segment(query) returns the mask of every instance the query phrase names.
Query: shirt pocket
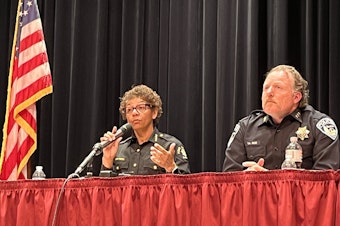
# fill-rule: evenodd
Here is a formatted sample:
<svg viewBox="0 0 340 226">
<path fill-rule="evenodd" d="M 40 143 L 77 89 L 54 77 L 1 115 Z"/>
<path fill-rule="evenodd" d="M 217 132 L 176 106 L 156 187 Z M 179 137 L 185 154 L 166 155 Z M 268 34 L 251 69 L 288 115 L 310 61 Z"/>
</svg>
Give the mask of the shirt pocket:
<svg viewBox="0 0 340 226">
<path fill-rule="evenodd" d="M 129 164 L 126 158 L 117 157 L 116 159 L 115 157 L 115 163 L 114 161 L 115 166 L 115 170 L 118 172 L 127 172 L 129 167 Z"/>
<path fill-rule="evenodd" d="M 165 171 L 164 169 L 156 164 L 150 160 L 146 161 L 145 160 L 144 166 L 144 170 L 146 173 L 147 174 L 153 174 L 164 173 Z"/>
<path fill-rule="evenodd" d="M 246 141 L 246 149 L 247 159 L 252 161 L 256 161 L 257 162 L 260 158 L 264 158 L 266 153 L 266 146 L 264 145 L 262 145 L 260 141 Z"/>
</svg>

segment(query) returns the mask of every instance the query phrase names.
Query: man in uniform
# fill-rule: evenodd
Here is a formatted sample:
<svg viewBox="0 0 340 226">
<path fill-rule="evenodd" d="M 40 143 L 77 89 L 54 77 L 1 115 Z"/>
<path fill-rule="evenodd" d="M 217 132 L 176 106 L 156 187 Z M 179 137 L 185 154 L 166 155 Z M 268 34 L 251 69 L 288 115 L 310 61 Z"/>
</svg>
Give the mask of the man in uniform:
<svg viewBox="0 0 340 226">
<path fill-rule="evenodd" d="M 223 167 L 223 171 L 237 171 L 241 170 L 264 171 L 270 169 L 280 169 L 285 156 L 285 148 L 289 143 L 290 137 L 294 136 L 298 137 L 298 143 L 302 146 L 303 154 L 302 168 L 318 170 L 327 169 L 339 169 L 340 155 L 340 146 L 337 126 L 331 118 L 325 114 L 318 111 L 308 104 L 308 83 L 294 67 L 286 65 L 279 65 L 269 71 L 263 84 L 262 99 L 262 110 L 253 111 L 250 115 L 240 120 L 235 127 L 227 145 Z"/>
<path fill-rule="evenodd" d="M 101 142 L 115 140 L 103 150 L 101 175 L 109 170 L 116 174 L 123 174 L 146 175 L 165 173 L 174 173 L 181 174 L 190 173 L 188 158 L 183 145 L 178 139 L 168 134 L 161 133 L 156 127 L 162 114 L 162 102 L 160 96 L 150 88 L 144 85 L 138 85 L 127 91 L 121 99 L 120 108 L 120 112 L 122 116 L 132 127 L 132 134 L 126 139 L 122 141 L 122 137 L 114 139 L 117 128 L 113 126 L 113 130 L 106 133 L 100 138 Z"/>
</svg>

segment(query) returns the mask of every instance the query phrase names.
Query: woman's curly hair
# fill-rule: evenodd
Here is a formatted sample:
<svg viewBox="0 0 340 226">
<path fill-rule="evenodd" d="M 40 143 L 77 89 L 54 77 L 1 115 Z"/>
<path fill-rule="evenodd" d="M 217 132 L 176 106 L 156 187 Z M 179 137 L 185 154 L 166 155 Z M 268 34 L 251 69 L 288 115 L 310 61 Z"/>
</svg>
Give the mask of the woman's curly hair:
<svg viewBox="0 0 340 226">
<path fill-rule="evenodd" d="M 140 98 L 147 102 L 147 103 L 151 105 L 151 109 L 157 109 L 158 113 L 156 119 L 154 119 L 154 125 L 157 125 L 161 116 L 163 112 L 162 107 L 162 101 L 160 97 L 157 93 L 157 92 L 153 90 L 149 87 L 145 85 L 142 84 L 134 86 L 129 90 L 124 93 L 123 97 L 120 98 L 121 101 L 119 110 L 121 114 L 123 119 L 126 120 L 126 118 L 125 109 L 128 101 L 135 98 Z"/>
</svg>

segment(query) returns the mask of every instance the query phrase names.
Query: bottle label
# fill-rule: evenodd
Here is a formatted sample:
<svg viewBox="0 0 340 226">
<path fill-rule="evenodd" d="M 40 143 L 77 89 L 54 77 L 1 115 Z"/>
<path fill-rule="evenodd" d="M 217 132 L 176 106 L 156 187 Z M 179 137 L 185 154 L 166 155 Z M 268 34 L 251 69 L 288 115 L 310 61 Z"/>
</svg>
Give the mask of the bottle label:
<svg viewBox="0 0 340 226">
<path fill-rule="evenodd" d="M 286 149 L 285 154 L 285 159 L 294 159 L 294 154 L 295 150 L 291 149 Z"/>
<path fill-rule="evenodd" d="M 297 150 L 293 150 L 294 154 L 293 153 L 293 158 L 294 162 L 302 162 L 302 150 L 298 149 Z"/>
</svg>

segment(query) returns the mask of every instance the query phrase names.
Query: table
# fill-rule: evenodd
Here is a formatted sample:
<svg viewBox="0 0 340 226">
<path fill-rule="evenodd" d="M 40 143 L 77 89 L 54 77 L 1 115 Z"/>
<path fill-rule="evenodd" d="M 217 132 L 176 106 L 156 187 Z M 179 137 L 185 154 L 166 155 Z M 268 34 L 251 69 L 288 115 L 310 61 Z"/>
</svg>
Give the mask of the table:
<svg viewBox="0 0 340 226">
<path fill-rule="evenodd" d="M 92 178 L 72 179 L 67 182 L 56 211 L 56 203 L 65 179 L 60 178 L 37 181 L 32 180 L 10 181 L 0 181 L 0 225 L 37 226 L 52 225 L 55 212 L 55 226 L 76 225 L 91 225 L 95 226 L 108 225 L 146 225 L 150 226 L 157 225 L 181 226 L 186 225 L 198 226 L 231 225 L 268 225 L 273 226 L 318 225 L 329 226 L 340 225 L 340 191 L 337 187 L 340 179 L 340 171 L 273 170 L 266 172 L 247 172 L 217 173 L 209 172 L 186 175 L 176 175 L 168 174 L 152 176 L 130 176 L 110 178 Z"/>
</svg>

